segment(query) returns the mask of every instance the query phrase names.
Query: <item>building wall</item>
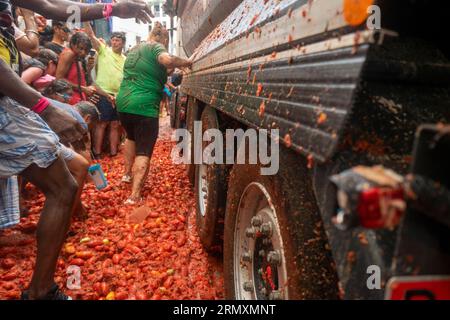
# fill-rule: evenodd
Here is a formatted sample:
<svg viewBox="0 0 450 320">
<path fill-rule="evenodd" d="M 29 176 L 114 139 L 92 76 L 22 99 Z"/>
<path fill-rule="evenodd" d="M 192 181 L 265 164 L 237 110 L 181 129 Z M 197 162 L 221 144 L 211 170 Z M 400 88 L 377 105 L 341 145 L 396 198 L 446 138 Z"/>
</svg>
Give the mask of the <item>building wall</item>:
<svg viewBox="0 0 450 320">
<path fill-rule="evenodd" d="M 137 44 L 140 41 L 145 41 L 147 38 L 153 24 L 157 21 L 165 25 L 167 29 L 170 29 L 170 17 L 164 13 L 163 8 L 164 0 L 155 0 L 153 1 L 147 1 L 151 4 L 152 10 L 155 16 L 152 20 L 152 24 L 138 24 L 135 19 L 122 19 L 115 17 L 113 19 L 113 32 L 125 32 L 127 36 L 127 42 L 126 49 L 130 48 Z M 177 50 L 178 38 L 177 33 L 178 32 L 174 31 L 174 37 L 170 40 L 169 47 L 169 53 L 176 54 Z M 177 19 L 174 17 L 174 28 L 176 28 Z"/>
</svg>

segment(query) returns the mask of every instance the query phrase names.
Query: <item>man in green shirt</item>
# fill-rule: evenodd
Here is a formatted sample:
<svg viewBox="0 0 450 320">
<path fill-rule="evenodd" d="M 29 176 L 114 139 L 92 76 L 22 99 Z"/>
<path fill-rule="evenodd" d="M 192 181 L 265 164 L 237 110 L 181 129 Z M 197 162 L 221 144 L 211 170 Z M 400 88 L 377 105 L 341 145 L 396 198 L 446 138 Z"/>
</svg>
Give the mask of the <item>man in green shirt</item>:
<svg viewBox="0 0 450 320">
<path fill-rule="evenodd" d="M 100 97 L 97 107 L 100 113 L 100 120 L 96 126 L 94 138 L 94 155 L 99 156 L 101 155 L 105 131 L 108 125 L 110 125 L 110 152 L 113 157 L 118 153 L 118 149 L 120 138 L 120 125 L 117 111 L 115 105 L 115 98 L 118 93 L 123 77 L 123 70 L 126 57 L 123 53 L 126 41 L 125 34 L 117 32 L 112 34 L 111 39 L 111 48 L 96 37 L 89 23 L 85 23 L 85 27 L 86 31 L 90 38 L 94 49 L 98 52 L 97 65 L 96 87 Z"/>
<path fill-rule="evenodd" d="M 147 42 L 134 47 L 128 54 L 124 69 L 124 78 L 116 101 L 119 113 L 120 120 L 127 133 L 127 140 L 125 144 L 125 151 L 126 161 L 123 182 L 133 183 L 132 193 L 126 204 L 133 204 L 141 200 L 141 192 L 149 171 L 150 160 L 158 137 L 159 129 L 159 108 L 163 95 L 164 86 L 167 81 L 168 71 L 177 68 L 184 68 L 192 66 L 192 61 L 183 59 L 169 55 L 166 49 L 168 45 L 169 37 L 168 32 L 160 23 L 156 23 Z"/>
</svg>

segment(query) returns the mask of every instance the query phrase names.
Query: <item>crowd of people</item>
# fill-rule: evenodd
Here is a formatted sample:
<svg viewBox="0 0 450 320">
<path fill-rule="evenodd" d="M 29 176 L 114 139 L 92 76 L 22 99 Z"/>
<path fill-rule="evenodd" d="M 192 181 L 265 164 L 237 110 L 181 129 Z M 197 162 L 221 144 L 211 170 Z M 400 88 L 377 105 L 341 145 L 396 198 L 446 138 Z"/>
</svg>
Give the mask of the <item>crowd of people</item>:
<svg viewBox="0 0 450 320">
<path fill-rule="evenodd" d="M 170 33 L 160 24 L 156 24 L 146 42 L 137 45 L 124 55 L 126 40 L 124 33 L 114 33 L 107 41 L 96 37 L 89 21 L 116 16 L 123 18 L 136 18 L 144 23 L 150 21 L 152 15 L 149 6 L 142 0 L 117 1 L 109 4 L 85 4 L 62 0 L 0 0 L 0 110 L 0 230 L 17 225 L 20 221 L 20 191 L 25 184 L 31 183 L 44 193 L 46 200 L 37 229 L 37 257 L 34 271 L 28 291 L 22 293 L 22 299 L 48 299 L 65 300 L 69 299 L 55 284 L 53 279 L 57 260 L 74 214 L 82 218 L 87 214 L 80 199 L 91 163 L 102 156 L 108 126 L 109 155 L 113 157 L 119 153 L 122 135 L 126 138 L 124 149 L 126 161 L 123 182 L 132 184 L 130 197 L 125 204 L 136 204 L 141 200 L 142 188 L 147 177 L 154 146 L 158 138 L 160 105 L 164 98 L 164 89 L 169 75 L 176 69 L 190 68 L 192 61 L 172 56 L 167 51 Z M 68 6 L 80 6 L 81 20 L 85 22 L 82 29 L 71 29 L 64 21 L 69 18 Z"/>
</svg>

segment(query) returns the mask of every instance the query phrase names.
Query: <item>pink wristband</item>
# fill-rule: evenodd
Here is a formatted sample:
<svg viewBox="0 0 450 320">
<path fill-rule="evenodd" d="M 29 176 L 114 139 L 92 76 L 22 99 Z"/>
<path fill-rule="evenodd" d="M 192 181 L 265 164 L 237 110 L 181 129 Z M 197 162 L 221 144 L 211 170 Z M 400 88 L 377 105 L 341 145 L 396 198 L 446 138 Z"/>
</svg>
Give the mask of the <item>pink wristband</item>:
<svg viewBox="0 0 450 320">
<path fill-rule="evenodd" d="M 41 114 L 50 104 L 49 100 L 48 100 L 44 97 L 42 98 L 41 98 L 37 104 L 31 108 L 32 111 L 38 114 Z"/>
<path fill-rule="evenodd" d="M 103 11 L 103 16 L 104 18 L 109 20 L 111 18 L 113 11 L 113 4 L 111 3 L 107 4 L 105 4 Z"/>
</svg>

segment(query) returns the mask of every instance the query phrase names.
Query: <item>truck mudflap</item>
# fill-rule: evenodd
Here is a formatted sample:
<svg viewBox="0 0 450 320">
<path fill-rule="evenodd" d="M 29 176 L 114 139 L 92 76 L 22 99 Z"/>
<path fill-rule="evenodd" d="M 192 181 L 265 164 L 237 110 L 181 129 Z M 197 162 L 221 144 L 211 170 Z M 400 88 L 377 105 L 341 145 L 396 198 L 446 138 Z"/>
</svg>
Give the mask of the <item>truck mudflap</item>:
<svg viewBox="0 0 450 320">
<path fill-rule="evenodd" d="M 396 243 L 391 266 L 384 264 L 383 269 L 373 261 L 368 270 L 375 273 L 367 279 L 367 288 L 373 290 L 381 290 L 381 272 L 385 273 L 385 299 L 410 300 L 422 299 L 437 300 L 450 299 L 450 167 L 450 126 L 425 126 L 420 128 L 416 140 L 411 173 L 404 177 L 382 167 L 357 167 L 346 171 L 331 178 L 338 191 L 338 201 L 340 209 L 332 223 L 340 230 L 355 230 L 359 227 L 369 230 L 390 229 L 396 236 Z M 367 238 L 360 236 L 361 244 L 368 245 Z"/>
<path fill-rule="evenodd" d="M 392 299 L 410 300 L 414 299 L 445 300 L 450 300 L 450 205 L 450 126 L 425 126 L 420 129 L 415 145 L 412 175 L 426 177 L 428 182 L 424 182 L 424 178 L 412 183 L 413 199 L 399 229 L 392 267 L 393 279 L 387 284 L 387 298 Z"/>
</svg>

